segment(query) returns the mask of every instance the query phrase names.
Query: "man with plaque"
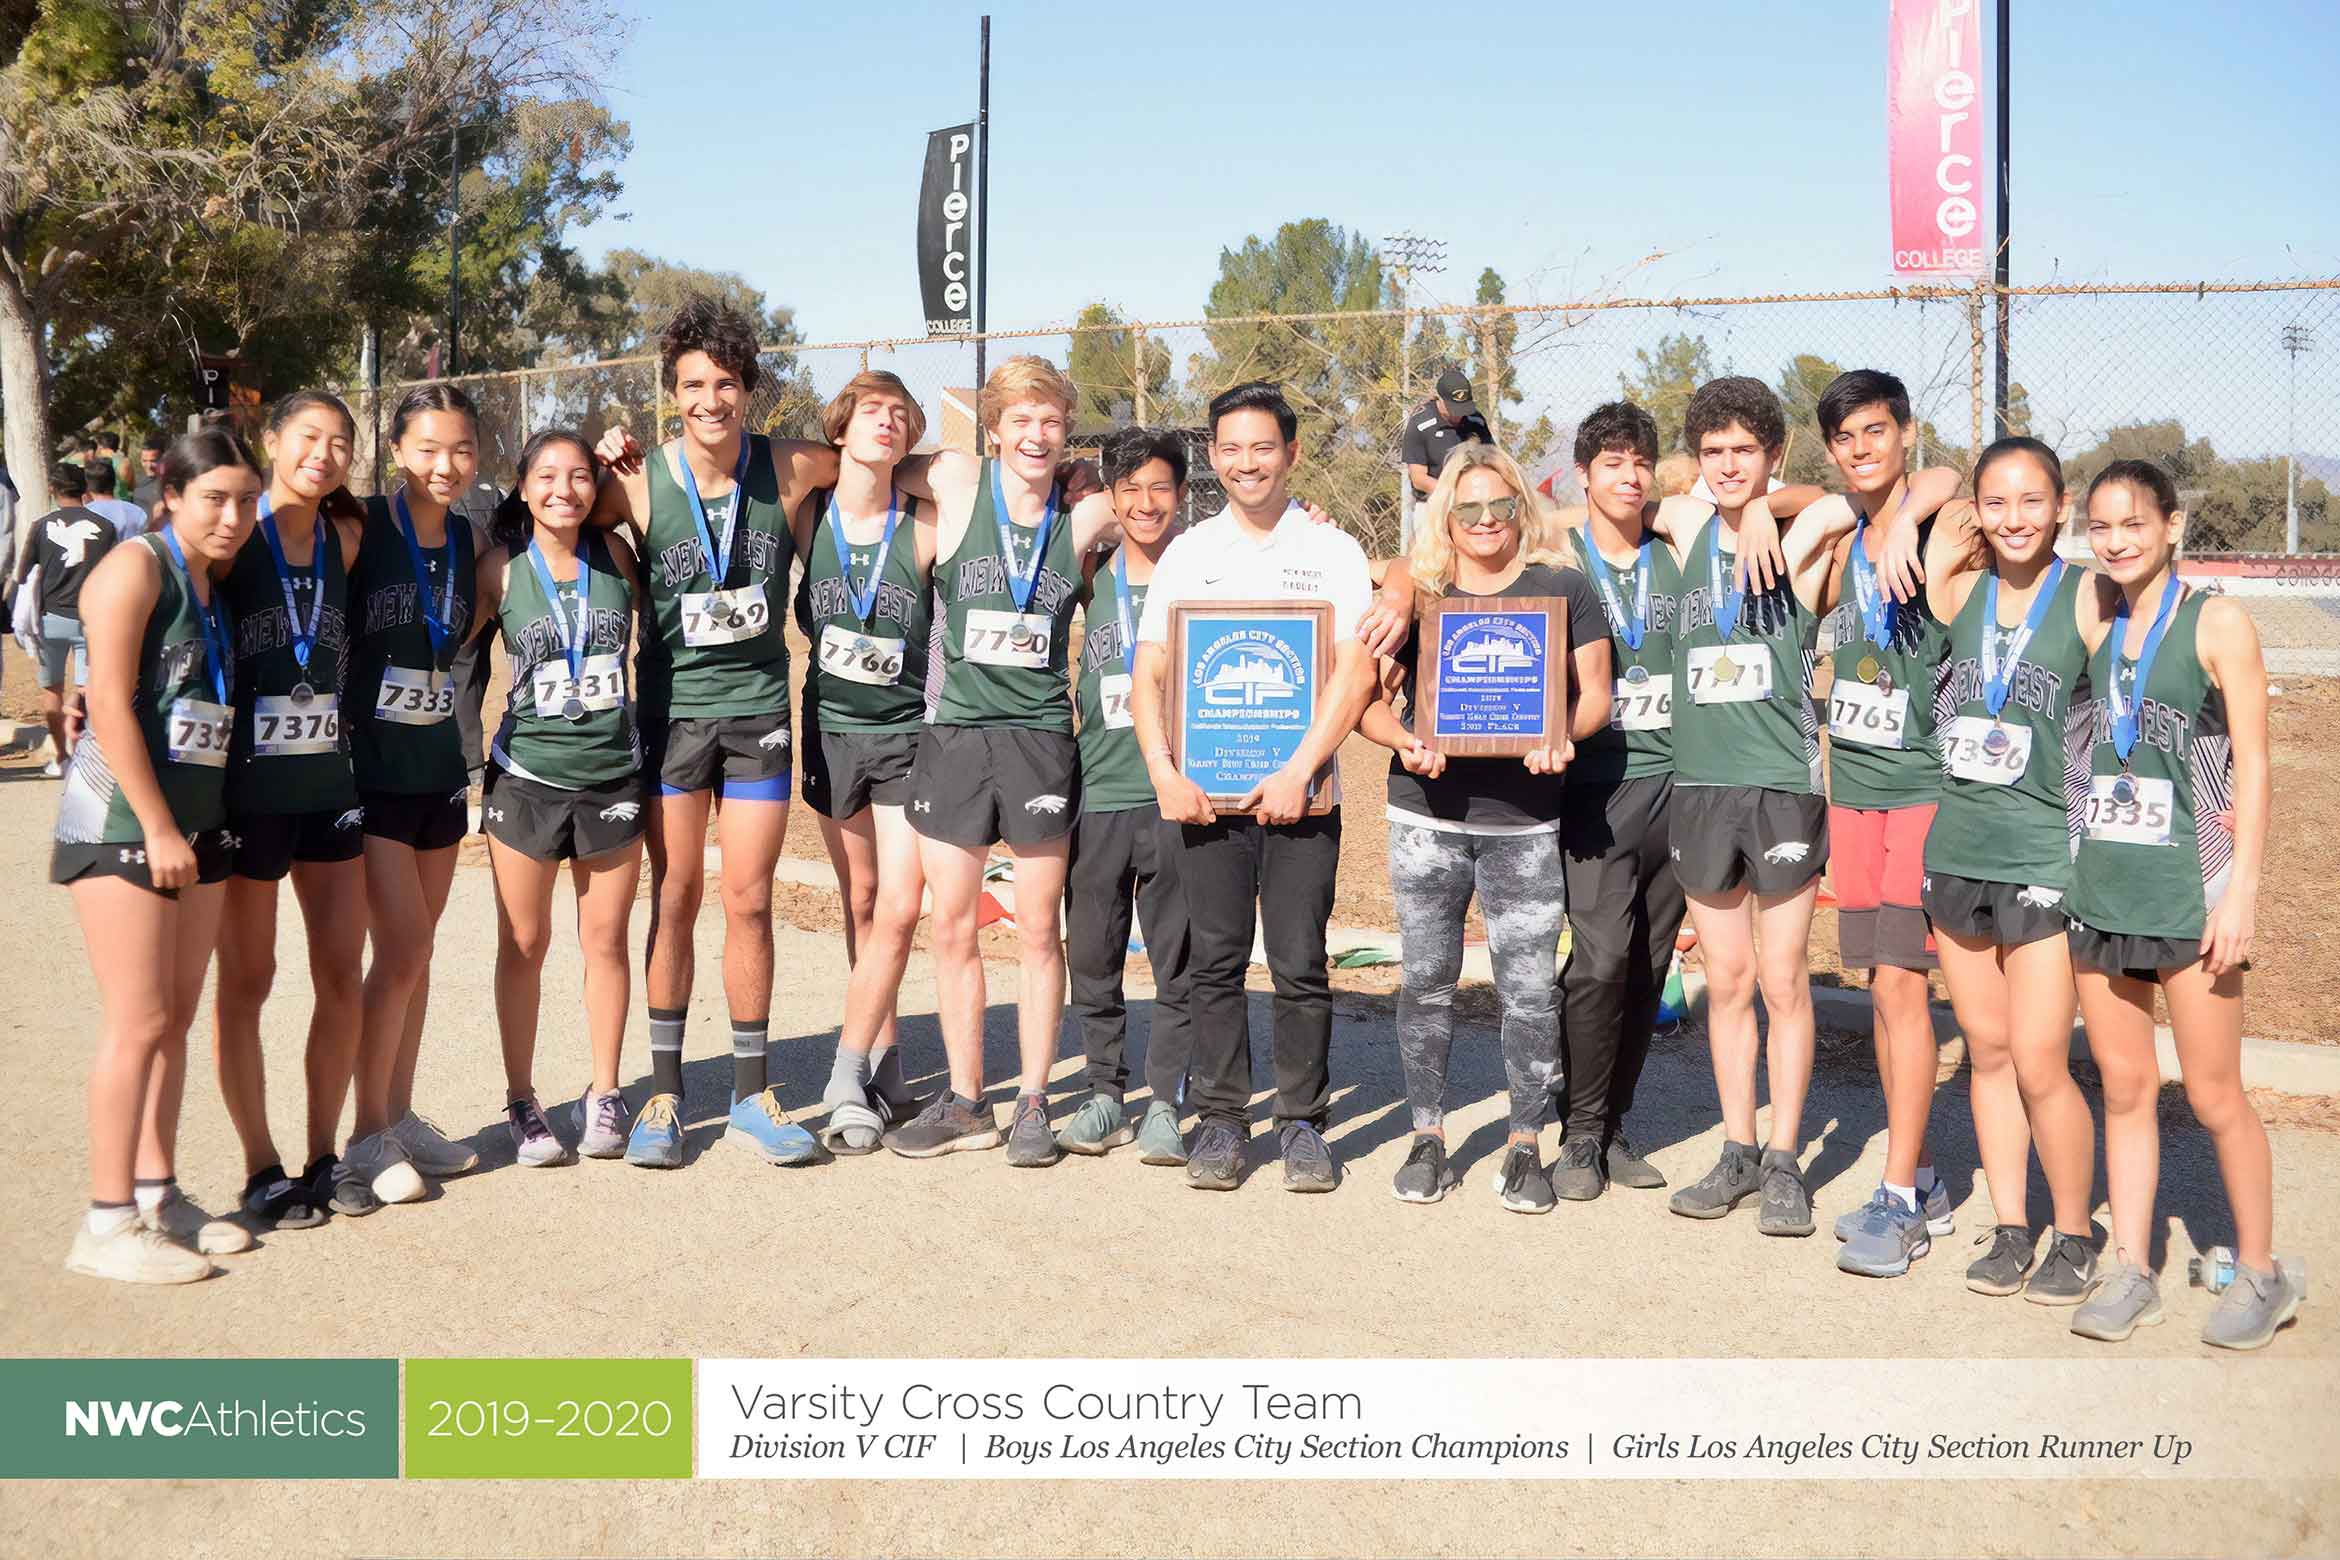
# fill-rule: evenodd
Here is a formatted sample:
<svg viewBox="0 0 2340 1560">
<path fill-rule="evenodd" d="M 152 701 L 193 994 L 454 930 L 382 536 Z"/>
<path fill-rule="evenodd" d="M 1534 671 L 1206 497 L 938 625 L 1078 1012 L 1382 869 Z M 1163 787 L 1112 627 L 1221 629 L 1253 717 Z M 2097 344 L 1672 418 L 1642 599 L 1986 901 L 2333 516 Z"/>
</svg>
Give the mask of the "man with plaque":
<svg viewBox="0 0 2340 1560">
<path fill-rule="evenodd" d="M 1260 923 L 1276 991 L 1273 1047 L 1283 1179 L 1287 1191 L 1329 1192 L 1338 1178 L 1322 1133 L 1328 1119 L 1332 1004 L 1325 945 L 1339 851 L 1338 779 L 1326 772 L 1372 692 L 1372 660 L 1354 635 L 1374 593 L 1364 551 L 1339 527 L 1315 524 L 1292 502 L 1288 479 L 1297 459 L 1297 417 L 1276 387 L 1255 381 L 1221 393 L 1210 405 L 1211 457 L 1229 504 L 1172 543 L 1156 569 L 1141 620 L 1131 712 L 1163 817 L 1182 826 L 1180 872 L 1190 919 L 1189 1014 L 1194 1043 L 1189 1094 L 1199 1120 L 1187 1167 L 1191 1186 L 1231 1191 L 1240 1179 L 1252 1089 L 1244 976 Z"/>
</svg>

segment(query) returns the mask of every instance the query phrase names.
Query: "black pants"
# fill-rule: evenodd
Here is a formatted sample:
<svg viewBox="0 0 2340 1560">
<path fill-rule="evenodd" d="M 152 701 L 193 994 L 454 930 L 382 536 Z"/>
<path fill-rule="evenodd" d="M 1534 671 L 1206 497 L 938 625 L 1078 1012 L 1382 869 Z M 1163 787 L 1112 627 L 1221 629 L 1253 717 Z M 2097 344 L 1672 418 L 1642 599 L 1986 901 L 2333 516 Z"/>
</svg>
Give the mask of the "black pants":
<svg viewBox="0 0 2340 1560">
<path fill-rule="evenodd" d="M 1571 785 L 1561 841 L 1572 938 L 1570 957 L 1561 974 L 1565 1069 L 1559 1104 L 1567 1136 L 1612 1132 L 1630 1110 L 1686 908 L 1684 893 L 1671 863 L 1669 821 L 1674 783 L 1668 774 L 1597 786 Z"/>
<path fill-rule="evenodd" d="M 468 771 L 475 782 L 481 778 L 484 762 L 483 706 L 493 669 L 489 645 L 495 634 L 484 633 L 463 645 L 451 662 L 451 672 L 456 690 L 456 717 Z"/>
<path fill-rule="evenodd" d="M 1066 920 L 1071 1006 L 1082 1032 L 1090 1088 L 1120 1099 L 1130 1076 L 1126 1050 L 1127 1012 L 1123 989 L 1133 898 L 1157 990 L 1145 1051 L 1144 1076 L 1154 1098 L 1177 1107 L 1188 1070 L 1192 1041 L 1187 1009 L 1188 917 L 1177 868 L 1180 844 L 1176 827 L 1164 821 L 1155 807 L 1146 805 L 1128 809 L 1080 814 L 1072 839 Z"/>
<path fill-rule="evenodd" d="M 1246 1126 L 1252 1089 L 1245 981 L 1255 930 L 1261 923 L 1274 989 L 1273 1056 L 1277 1122 L 1306 1121 L 1321 1131 L 1328 1120 L 1332 1000 L 1327 969 L 1326 928 L 1333 902 L 1341 833 L 1338 809 L 1285 826 L 1262 826 L 1247 818 L 1224 819 L 1207 826 L 1181 826 L 1182 852 L 1178 867 L 1190 915 L 1189 1016 L 1193 1030 L 1191 1098 L 1199 1119 Z"/>
</svg>

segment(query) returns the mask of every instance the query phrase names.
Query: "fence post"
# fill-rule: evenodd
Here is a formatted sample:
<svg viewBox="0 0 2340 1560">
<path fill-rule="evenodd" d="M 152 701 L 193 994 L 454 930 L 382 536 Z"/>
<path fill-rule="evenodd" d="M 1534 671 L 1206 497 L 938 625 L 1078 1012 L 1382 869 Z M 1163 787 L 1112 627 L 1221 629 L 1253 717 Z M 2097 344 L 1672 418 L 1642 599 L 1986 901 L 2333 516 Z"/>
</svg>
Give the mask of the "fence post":
<svg viewBox="0 0 2340 1560">
<path fill-rule="evenodd" d="M 1482 376 L 1485 382 L 1481 395 L 1481 408 L 1495 443 L 1501 447 L 1505 438 L 1501 413 L 1501 374 L 1495 351 L 1495 321 L 1493 315 L 1480 315 L 1476 322 Z"/>
<path fill-rule="evenodd" d="M 1130 337 L 1132 349 L 1133 421 L 1137 426 L 1144 426 L 1148 420 L 1146 376 L 1146 333 L 1143 325 L 1131 330 Z"/>
<path fill-rule="evenodd" d="M 869 349 L 865 343 L 859 350 L 859 371 L 865 375 L 869 370 Z"/>
<path fill-rule="evenodd" d="M 1983 446 L 1984 386 L 1984 343 L 1983 308 L 1988 283 L 1986 278 L 1977 278 L 1969 300 L 1970 364 L 1970 432 L 1969 465 L 1978 457 Z"/>
</svg>

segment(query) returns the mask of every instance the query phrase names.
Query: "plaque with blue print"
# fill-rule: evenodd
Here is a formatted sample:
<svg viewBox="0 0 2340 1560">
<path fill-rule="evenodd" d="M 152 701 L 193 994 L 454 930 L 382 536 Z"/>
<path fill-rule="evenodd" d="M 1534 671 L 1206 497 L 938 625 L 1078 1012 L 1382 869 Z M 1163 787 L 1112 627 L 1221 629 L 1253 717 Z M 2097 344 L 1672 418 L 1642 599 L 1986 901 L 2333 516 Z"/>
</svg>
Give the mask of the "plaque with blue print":
<svg viewBox="0 0 2340 1560">
<path fill-rule="evenodd" d="M 1170 607 L 1169 632 L 1171 667 L 1167 715 L 1174 763 L 1218 807 L 1232 808 L 1294 758 L 1316 714 L 1317 700 L 1332 666 L 1332 606 L 1322 601 L 1288 599 L 1232 602 L 1181 602 Z M 1331 808 L 1330 762 L 1311 781 L 1309 811 L 1322 812 Z"/>
<path fill-rule="evenodd" d="M 1564 732 L 1568 672 L 1567 603 L 1560 597 L 1464 597 L 1441 598 L 1421 609 L 1412 729 L 1433 750 L 1451 757 L 1517 757 L 1557 743 Z"/>
</svg>

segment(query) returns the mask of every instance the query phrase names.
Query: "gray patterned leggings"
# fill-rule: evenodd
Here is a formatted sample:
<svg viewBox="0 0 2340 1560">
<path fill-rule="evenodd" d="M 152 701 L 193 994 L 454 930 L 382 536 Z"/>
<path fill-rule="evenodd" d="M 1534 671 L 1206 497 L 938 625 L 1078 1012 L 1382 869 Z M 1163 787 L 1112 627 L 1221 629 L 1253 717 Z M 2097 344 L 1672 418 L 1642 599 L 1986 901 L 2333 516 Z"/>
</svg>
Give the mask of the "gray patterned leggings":
<svg viewBox="0 0 2340 1560">
<path fill-rule="evenodd" d="M 1434 1131 L 1442 1125 L 1457 980 L 1461 971 L 1466 911 L 1476 891 L 1487 930 L 1501 1013 L 1501 1039 L 1513 1132 L 1533 1132 L 1543 1121 L 1558 1070 L 1554 964 L 1567 901 L 1556 833 L 1477 836 L 1390 822 L 1388 859 L 1402 935 L 1402 981 L 1398 1010 L 1398 1034 L 1405 1089 L 1415 1131 Z"/>
</svg>

